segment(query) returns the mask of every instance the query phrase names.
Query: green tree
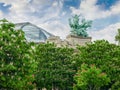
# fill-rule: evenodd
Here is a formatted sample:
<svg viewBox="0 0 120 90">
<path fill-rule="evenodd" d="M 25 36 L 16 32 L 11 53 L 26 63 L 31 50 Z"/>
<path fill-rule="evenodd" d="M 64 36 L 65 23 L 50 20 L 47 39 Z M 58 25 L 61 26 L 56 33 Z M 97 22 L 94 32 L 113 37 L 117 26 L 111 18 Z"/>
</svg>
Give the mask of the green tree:
<svg viewBox="0 0 120 90">
<path fill-rule="evenodd" d="M 79 23 L 79 16 L 78 15 L 74 15 L 72 19 L 69 19 L 69 24 L 71 28 L 71 33 L 74 35 L 85 37 L 88 37 L 88 35 L 86 31 L 90 26 L 91 28 L 92 21 L 88 21 L 84 19 L 81 20 L 81 23 Z"/>
<path fill-rule="evenodd" d="M 115 83 L 118 83 L 120 80 L 120 46 L 114 45 L 116 44 L 111 44 L 107 41 L 103 40 L 99 40 L 97 41 L 96 41 L 90 44 L 88 44 L 85 46 L 80 46 L 78 47 L 79 51 L 79 52 L 76 56 L 77 60 L 76 58 L 77 67 L 78 67 L 83 63 L 85 63 L 89 65 L 94 64 L 95 64 L 96 67 L 99 68 L 109 76 L 107 77 L 110 77 L 111 82 L 108 84 L 110 85 L 104 86 L 101 88 L 106 90 L 110 88 L 116 84 L 117 85 L 119 85 Z"/>
<path fill-rule="evenodd" d="M 79 69 L 77 73 L 74 77 L 75 81 L 77 82 L 75 86 L 74 84 L 74 90 L 80 90 L 78 89 L 83 90 L 100 90 L 100 86 L 101 87 L 108 84 L 110 82 L 110 78 L 109 77 L 108 78 L 106 74 L 101 71 L 101 69 L 96 68 L 96 66 L 95 65 L 91 65 L 90 67 L 86 64 L 82 64 L 80 70 Z"/>
<path fill-rule="evenodd" d="M 36 66 L 37 66 L 35 60 L 33 56 L 33 51 L 35 51 L 31 48 L 32 46 L 31 44 L 26 42 L 23 31 L 19 30 L 15 30 L 14 28 L 15 28 L 14 24 L 9 22 L 5 19 L 1 20 L 0 21 L 0 87 L 1 89 L 14 90 L 25 90 L 33 87 L 34 85 L 32 83 L 34 79 L 34 74 Z"/>
<path fill-rule="evenodd" d="M 115 37 L 115 40 L 118 41 L 118 45 L 120 45 L 120 29 L 118 29 L 118 33 Z"/>
<path fill-rule="evenodd" d="M 53 44 L 48 43 L 46 44 L 39 44 L 36 49 L 37 50 L 36 55 L 38 56 L 36 56 L 39 63 L 38 65 L 38 69 L 36 75 L 36 79 L 37 87 L 42 89 L 43 88 L 47 88 L 47 90 L 53 90 L 51 89 L 55 90 L 57 89 L 64 90 L 72 90 L 73 84 L 73 77 L 75 73 L 75 70 L 73 68 L 73 63 L 72 61 L 73 51 L 74 53 L 73 49 L 65 47 L 60 47 L 62 48 L 58 47 L 58 48 Z"/>
</svg>

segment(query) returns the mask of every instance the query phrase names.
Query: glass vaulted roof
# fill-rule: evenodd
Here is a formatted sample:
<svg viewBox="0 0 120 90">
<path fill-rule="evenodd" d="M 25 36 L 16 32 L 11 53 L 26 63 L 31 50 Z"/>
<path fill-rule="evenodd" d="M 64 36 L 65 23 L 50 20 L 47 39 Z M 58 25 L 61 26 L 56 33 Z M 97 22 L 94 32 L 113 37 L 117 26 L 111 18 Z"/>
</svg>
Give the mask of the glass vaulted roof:
<svg viewBox="0 0 120 90">
<path fill-rule="evenodd" d="M 47 39 L 52 36 L 53 36 L 53 35 L 41 28 L 37 27 L 37 26 L 32 24 L 28 22 L 24 23 L 19 23 L 15 25 L 16 30 L 20 29 L 24 31 L 25 33 L 25 38 L 26 38 L 28 42 L 37 42 L 35 43 L 41 42 L 45 42 L 46 40 Z"/>
</svg>

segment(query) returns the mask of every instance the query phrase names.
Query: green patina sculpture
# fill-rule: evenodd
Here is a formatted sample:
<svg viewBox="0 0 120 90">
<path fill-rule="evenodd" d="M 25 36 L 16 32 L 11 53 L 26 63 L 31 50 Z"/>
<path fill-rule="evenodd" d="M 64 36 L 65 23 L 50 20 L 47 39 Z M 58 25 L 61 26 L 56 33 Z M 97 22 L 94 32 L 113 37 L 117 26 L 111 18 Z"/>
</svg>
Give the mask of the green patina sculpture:
<svg viewBox="0 0 120 90">
<path fill-rule="evenodd" d="M 87 32 L 86 32 L 89 27 L 91 27 L 92 21 L 87 21 L 84 19 L 81 20 L 81 23 L 79 23 L 79 15 L 74 15 L 72 19 L 69 19 L 69 24 L 71 28 L 71 34 L 73 35 L 85 37 L 89 37 L 88 36 Z"/>
</svg>

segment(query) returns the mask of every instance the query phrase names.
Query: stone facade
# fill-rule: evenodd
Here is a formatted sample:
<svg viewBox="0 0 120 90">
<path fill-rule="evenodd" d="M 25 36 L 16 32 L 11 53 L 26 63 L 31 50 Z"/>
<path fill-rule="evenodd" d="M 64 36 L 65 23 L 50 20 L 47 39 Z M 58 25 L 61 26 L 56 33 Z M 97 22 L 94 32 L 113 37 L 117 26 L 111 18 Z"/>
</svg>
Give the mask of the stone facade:
<svg viewBox="0 0 120 90">
<path fill-rule="evenodd" d="M 82 46 L 86 44 L 86 43 L 90 43 L 92 38 L 90 37 L 83 37 L 71 35 L 68 35 L 65 40 L 61 40 L 60 37 L 56 36 L 51 37 L 46 40 L 46 42 L 54 43 L 58 46 L 56 47 L 66 46 L 74 48 L 77 46 L 75 45 L 82 45 Z"/>
</svg>

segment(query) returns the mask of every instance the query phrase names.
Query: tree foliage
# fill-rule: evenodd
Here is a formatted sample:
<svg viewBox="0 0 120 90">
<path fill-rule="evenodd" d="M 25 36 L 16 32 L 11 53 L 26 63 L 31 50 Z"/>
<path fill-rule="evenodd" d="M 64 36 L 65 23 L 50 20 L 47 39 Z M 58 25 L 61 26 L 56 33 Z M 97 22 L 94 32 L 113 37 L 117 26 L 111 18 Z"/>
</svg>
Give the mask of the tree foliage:
<svg viewBox="0 0 120 90">
<path fill-rule="evenodd" d="M 36 63 L 34 58 L 32 57 L 33 55 L 33 51 L 31 47 L 31 44 L 28 44 L 25 39 L 24 34 L 21 30 L 15 30 L 15 28 L 14 24 L 7 21 L 7 20 L 4 19 L 0 21 L 0 88 L 5 89 L 11 90 L 9 89 L 16 90 L 25 90 L 33 87 L 32 82 L 34 79 L 33 73 L 34 73 L 36 67 Z"/>
<path fill-rule="evenodd" d="M 85 63 L 89 65 L 94 64 L 95 64 L 96 67 L 100 69 L 108 75 L 109 78 L 110 76 L 110 81 L 111 81 L 108 86 L 103 86 L 103 88 L 107 88 L 107 89 L 112 87 L 113 86 L 117 83 L 119 83 L 120 79 L 120 46 L 114 45 L 116 44 L 111 44 L 107 41 L 103 40 L 100 40 L 96 41 L 90 44 L 85 45 L 87 46 L 81 46 L 83 47 L 79 46 L 78 48 L 79 50 L 79 54 L 76 56 L 77 58 L 76 62 L 80 64 L 77 64 L 77 67 L 83 63 Z"/>
<path fill-rule="evenodd" d="M 73 77 L 75 73 L 75 70 L 73 68 L 72 57 L 73 59 L 72 55 L 74 51 L 72 51 L 74 50 L 66 47 L 59 48 L 61 47 L 58 47 L 58 48 L 53 44 L 49 44 L 50 43 L 46 44 L 40 44 L 38 45 L 36 51 L 37 49 L 37 60 L 39 61 L 38 70 L 36 74 L 36 79 L 37 87 L 42 88 L 47 88 L 47 90 L 53 90 L 51 89 L 55 90 L 57 89 L 64 90 L 72 90 L 73 81 Z"/>
<path fill-rule="evenodd" d="M 102 70 L 98 68 L 97 69 L 95 65 L 88 66 L 87 64 L 82 64 L 80 70 L 79 69 L 77 73 L 74 77 L 77 83 L 78 84 L 74 85 L 74 90 L 80 90 L 78 89 L 85 90 L 100 90 L 100 86 L 101 87 L 108 84 L 110 82 L 110 78 L 109 77 L 108 78 L 106 74 L 101 71 Z"/>
</svg>

